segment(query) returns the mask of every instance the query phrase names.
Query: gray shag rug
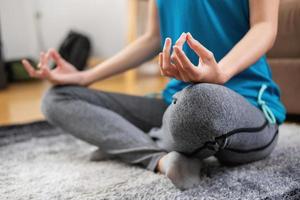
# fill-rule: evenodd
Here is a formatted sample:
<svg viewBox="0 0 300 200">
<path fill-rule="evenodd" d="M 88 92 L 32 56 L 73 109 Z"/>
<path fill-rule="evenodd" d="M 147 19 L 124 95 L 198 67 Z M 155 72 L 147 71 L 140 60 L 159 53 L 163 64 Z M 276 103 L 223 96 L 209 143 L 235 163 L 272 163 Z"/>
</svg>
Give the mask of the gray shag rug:
<svg viewBox="0 0 300 200">
<path fill-rule="evenodd" d="M 156 174 L 137 167 L 131 166 L 115 161 L 92 162 L 88 160 L 90 153 L 96 148 L 88 144 L 78 140 L 45 122 L 38 122 L 33 124 L 0 127 L 0 199 L 78 199 L 126 199 L 130 200 L 141 199 L 155 199 L 159 200 L 168 199 L 181 200 L 205 199 L 209 200 L 236 199 L 294 199 L 300 199 L 300 126 L 293 124 L 286 124 L 280 127 L 280 136 L 278 145 L 270 157 L 261 161 L 237 167 L 223 167 L 214 159 L 204 160 L 201 172 L 202 183 L 197 188 L 181 192 L 173 186 L 169 180 L 162 175 Z"/>
</svg>

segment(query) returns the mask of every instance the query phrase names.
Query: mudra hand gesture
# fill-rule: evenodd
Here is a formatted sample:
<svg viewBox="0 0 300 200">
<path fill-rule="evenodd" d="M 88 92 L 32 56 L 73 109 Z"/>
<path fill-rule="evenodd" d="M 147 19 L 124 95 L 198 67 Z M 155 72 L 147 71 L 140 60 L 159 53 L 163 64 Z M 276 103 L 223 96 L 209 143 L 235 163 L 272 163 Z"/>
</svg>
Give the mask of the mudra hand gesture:
<svg viewBox="0 0 300 200">
<path fill-rule="evenodd" d="M 177 41 L 173 48 L 173 52 L 171 56 L 172 42 L 170 38 L 167 38 L 162 52 L 159 55 L 159 63 L 162 75 L 184 81 L 185 82 L 199 83 L 202 82 L 208 83 L 223 84 L 225 79 L 225 75 L 222 70 L 219 66 L 214 57 L 213 53 L 204 47 L 201 43 L 194 39 L 190 33 L 183 33 Z M 189 59 L 186 55 L 183 50 L 183 46 L 186 42 L 190 47 L 199 57 L 199 63 L 196 67 Z"/>
</svg>

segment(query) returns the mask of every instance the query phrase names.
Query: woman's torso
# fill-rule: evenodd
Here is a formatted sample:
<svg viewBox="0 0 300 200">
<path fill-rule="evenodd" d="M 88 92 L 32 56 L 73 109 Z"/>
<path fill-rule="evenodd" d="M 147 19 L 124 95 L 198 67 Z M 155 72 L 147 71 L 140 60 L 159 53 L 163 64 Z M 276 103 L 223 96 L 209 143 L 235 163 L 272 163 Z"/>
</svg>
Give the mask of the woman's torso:
<svg viewBox="0 0 300 200">
<path fill-rule="evenodd" d="M 175 42 L 183 32 L 189 32 L 206 47 L 213 52 L 217 61 L 221 60 L 242 38 L 248 31 L 250 27 L 249 20 L 249 0 L 162 0 L 157 0 L 157 5 L 159 13 L 162 41 L 164 41 L 166 37 L 170 37 Z M 261 108 L 257 100 L 259 92 L 263 84 L 268 87 L 263 94 L 262 98 L 274 114 L 278 124 L 283 122 L 285 118 L 285 109 L 280 100 L 280 92 L 278 87 L 272 79 L 272 75 L 265 56 L 263 56 L 246 70 L 235 76 L 224 85 L 245 97 L 249 102 L 255 106 Z M 172 78 L 163 92 L 164 98 L 167 103 L 171 103 L 173 95 L 187 86 L 188 84 Z M 192 50 L 185 45 L 184 50 L 192 62 L 198 66 L 198 57 Z"/>
</svg>

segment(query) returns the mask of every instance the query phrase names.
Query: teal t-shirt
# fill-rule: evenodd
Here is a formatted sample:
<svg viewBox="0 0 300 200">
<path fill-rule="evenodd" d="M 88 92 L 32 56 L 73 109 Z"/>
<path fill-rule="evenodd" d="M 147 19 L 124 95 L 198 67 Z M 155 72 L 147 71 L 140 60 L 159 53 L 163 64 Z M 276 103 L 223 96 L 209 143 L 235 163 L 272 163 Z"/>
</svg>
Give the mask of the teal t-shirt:
<svg viewBox="0 0 300 200">
<path fill-rule="evenodd" d="M 240 41 L 250 28 L 249 15 L 249 0 L 157 0 L 157 5 L 159 13 L 162 42 L 164 42 L 165 38 L 170 37 L 173 42 L 177 40 L 183 32 L 189 32 L 208 49 L 213 52 L 217 61 L 219 61 Z M 280 91 L 278 87 L 272 79 L 272 75 L 265 56 L 262 56 L 259 60 L 244 71 L 235 76 L 224 85 L 243 96 L 253 105 L 263 110 L 262 101 L 279 125 L 285 120 L 286 112 L 284 107 L 280 100 Z M 172 96 L 190 84 L 172 78 L 163 91 L 163 96 L 166 102 L 170 104 L 172 100 Z M 183 49 L 194 65 L 198 65 L 198 57 L 186 44 Z M 260 101 L 257 99 L 261 90 Z"/>
</svg>

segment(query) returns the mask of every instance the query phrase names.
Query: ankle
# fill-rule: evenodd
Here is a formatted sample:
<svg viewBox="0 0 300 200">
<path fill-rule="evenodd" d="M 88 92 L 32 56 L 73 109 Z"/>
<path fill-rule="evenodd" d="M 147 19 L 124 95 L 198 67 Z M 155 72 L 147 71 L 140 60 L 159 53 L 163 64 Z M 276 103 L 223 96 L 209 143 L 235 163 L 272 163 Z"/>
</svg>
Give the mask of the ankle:
<svg viewBox="0 0 300 200">
<path fill-rule="evenodd" d="M 165 164 L 163 164 L 166 157 L 166 155 L 165 155 L 161 157 L 158 162 L 156 167 L 155 171 L 159 173 L 165 174 L 165 171 L 163 165 Z"/>
</svg>

